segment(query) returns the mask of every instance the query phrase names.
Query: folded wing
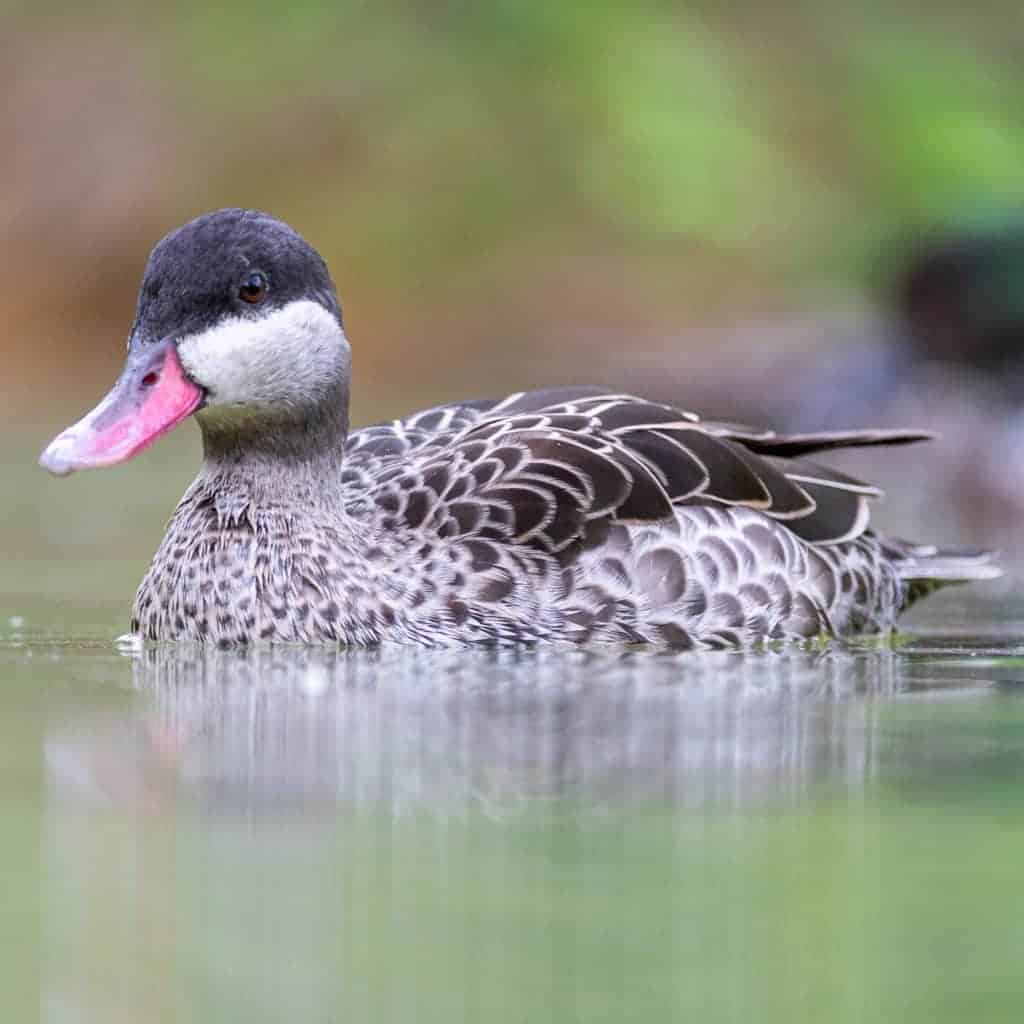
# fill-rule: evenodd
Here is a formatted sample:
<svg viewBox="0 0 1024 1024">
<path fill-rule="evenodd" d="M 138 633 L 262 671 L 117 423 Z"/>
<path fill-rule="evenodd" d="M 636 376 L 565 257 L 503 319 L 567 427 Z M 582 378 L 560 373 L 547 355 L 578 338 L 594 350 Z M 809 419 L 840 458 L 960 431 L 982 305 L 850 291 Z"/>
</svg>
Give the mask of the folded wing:
<svg viewBox="0 0 1024 1024">
<path fill-rule="evenodd" d="M 833 544 L 855 538 L 869 523 L 868 500 L 880 495 L 877 488 L 805 458 L 809 454 L 845 447 L 910 443 L 931 436 L 911 431 L 861 431 L 784 435 L 733 424 L 704 422 L 691 413 L 630 396 L 579 388 L 520 393 L 504 399 L 435 407 L 407 419 L 354 432 L 349 442 L 344 470 L 354 506 L 369 507 L 384 518 L 384 526 L 420 529 L 448 538 L 472 536 L 559 552 L 580 538 L 589 522 L 600 519 L 653 522 L 670 518 L 676 506 L 695 504 L 729 505 L 757 509 L 811 544 Z"/>
</svg>

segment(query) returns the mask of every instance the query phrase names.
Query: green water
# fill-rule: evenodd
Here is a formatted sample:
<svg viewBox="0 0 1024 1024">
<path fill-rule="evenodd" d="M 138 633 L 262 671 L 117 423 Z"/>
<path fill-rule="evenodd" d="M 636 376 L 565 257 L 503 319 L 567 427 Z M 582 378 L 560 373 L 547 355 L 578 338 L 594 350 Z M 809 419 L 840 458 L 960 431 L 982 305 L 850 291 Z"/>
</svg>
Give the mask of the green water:
<svg viewBox="0 0 1024 1024">
<path fill-rule="evenodd" d="M 1019 893 L 1024 851 L 1024 647 L 1017 603 L 985 603 L 965 590 L 935 601 L 912 621 L 918 638 L 903 648 L 690 656 L 638 651 L 451 652 L 203 651 L 191 648 L 118 649 L 131 590 L 186 473 L 185 446 L 164 471 L 148 460 L 113 474 L 56 483 L 24 470 L 5 504 L 5 568 L 0 591 L 0 1020 L 57 1022 L 798 1021 L 1018 1021 L 1024 1001 L 1024 921 Z"/>
</svg>

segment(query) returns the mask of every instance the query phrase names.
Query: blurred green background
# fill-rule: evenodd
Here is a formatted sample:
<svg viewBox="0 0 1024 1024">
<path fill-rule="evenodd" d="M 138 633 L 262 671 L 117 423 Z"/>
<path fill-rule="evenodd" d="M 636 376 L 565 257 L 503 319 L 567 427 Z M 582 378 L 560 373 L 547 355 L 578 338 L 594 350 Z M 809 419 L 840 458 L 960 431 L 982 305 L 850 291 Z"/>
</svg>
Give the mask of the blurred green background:
<svg viewBox="0 0 1024 1024">
<path fill-rule="evenodd" d="M 701 3 L 501 0 L 479 3 L 412 0 L 220 4 L 189 1 L 172 5 L 5 5 L 0 36 L 0 226 L 0 301 L 8 359 L 0 407 L 5 427 L 46 419 L 38 437 L 60 425 L 48 405 L 72 414 L 91 401 L 117 370 L 145 256 L 159 235 L 203 210 L 230 204 L 262 207 L 293 223 L 324 253 L 339 284 L 356 357 L 356 420 L 378 418 L 430 400 L 575 378 L 603 381 L 602 352 L 642 344 L 652 332 L 679 332 L 679 399 L 685 400 L 685 368 L 702 358 L 684 329 L 754 315 L 865 304 L 904 241 L 951 216 L 1024 202 L 1024 64 L 1019 60 L 1024 11 L 1014 3 Z"/>
</svg>

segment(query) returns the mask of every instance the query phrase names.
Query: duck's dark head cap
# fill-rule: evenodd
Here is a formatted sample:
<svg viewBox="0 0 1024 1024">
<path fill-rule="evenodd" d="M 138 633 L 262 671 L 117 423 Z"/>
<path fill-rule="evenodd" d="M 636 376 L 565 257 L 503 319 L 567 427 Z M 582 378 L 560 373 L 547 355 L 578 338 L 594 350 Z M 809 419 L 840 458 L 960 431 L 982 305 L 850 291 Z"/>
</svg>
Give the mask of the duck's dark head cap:
<svg viewBox="0 0 1024 1024">
<path fill-rule="evenodd" d="M 135 329 L 147 339 L 196 334 L 229 317 L 263 315 L 297 300 L 311 300 L 324 306 L 341 321 L 340 304 L 326 265 L 319 253 L 293 228 L 269 214 L 253 209 L 226 208 L 201 215 L 166 235 L 154 248 L 149 258 L 140 289 Z M 251 273 L 266 275 L 267 295 L 262 307 L 254 307 L 239 299 L 239 290 Z"/>
</svg>

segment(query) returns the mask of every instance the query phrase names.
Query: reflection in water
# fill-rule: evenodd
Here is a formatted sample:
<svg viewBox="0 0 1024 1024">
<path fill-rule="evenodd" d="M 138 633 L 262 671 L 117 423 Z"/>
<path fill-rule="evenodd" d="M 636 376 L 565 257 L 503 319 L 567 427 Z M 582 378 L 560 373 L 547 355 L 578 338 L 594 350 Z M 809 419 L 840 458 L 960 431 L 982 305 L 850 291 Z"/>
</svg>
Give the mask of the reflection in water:
<svg viewBox="0 0 1024 1024">
<path fill-rule="evenodd" d="M 161 647 L 135 654 L 129 665 L 137 696 L 129 709 L 51 723 L 45 744 L 49 797 L 44 850 L 46 1020 L 458 1021 L 633 1019 L 636 977 L 647 978 L 649 1019 L 697 1019 L 726 999 L 735 1019 L 805 1019 L 816 998 L 851 970 L 841 956 L 808 978 L 746 970 L 769 939 L 781 957 L 802 955 L 860 927 L 883 871 L 877 842 L 864 839 L 870 815 L 836 827 L 830 797 L 859 808 L 887 762 L 878 722 L 924 686 L 933 699 L 931 660 L 885 649 L 688 654 L 609 650 L 339 652 L 280 648 L 243 652 Z M 808 830 L 771 830 L 781 810 L 808 820 Z"/>
<path fill-rule="evenodd" d="M 79 798 L 88 790 L 115 801 L 129 798 L 147 806 L 163 797 L 189 795 L 214 814 L 314 814 L 332 804 L 385 806 L 396 815 L 414 807 L 453 814 L 477 809 L 496 817 L 544 810 L 550 801 L 600 813 L 643 800 L 691 807 L 756 798 L 787 799 L 822 781 L 860 782 L 870 770 L 870 729 L 875 702 L 899 690 L 891 650 L 685 654 L 643 651 L 411 651 L 344 652 L 277 648 L 240 652 L 162 647 L 141 652 L 132 664 L 135 684 L 152 702 L 138 717 L 51 739 L 49 750 L 53 775 Z"/>
</svg>

